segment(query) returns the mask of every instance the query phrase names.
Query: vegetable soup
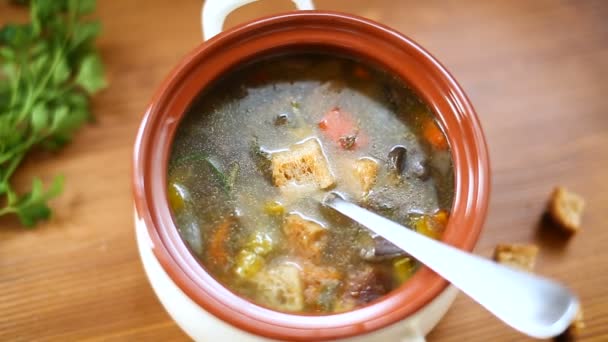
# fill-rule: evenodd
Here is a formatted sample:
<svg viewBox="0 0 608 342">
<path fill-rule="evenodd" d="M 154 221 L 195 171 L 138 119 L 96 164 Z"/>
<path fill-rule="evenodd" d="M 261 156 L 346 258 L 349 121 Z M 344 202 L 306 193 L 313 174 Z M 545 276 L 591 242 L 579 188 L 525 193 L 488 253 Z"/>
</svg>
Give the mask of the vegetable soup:
<svg viewBox="0 0 608 342">
<path fill-rule="evenodd" d="M 335 191 L 366 208 L 433 238 L 439 238 L 447 223 L 454 193 L 453 167 L 448 143 L 431 111 L 407 85 L 379 69 L 353 59 L 317 54 L 298 54 L 272 57 L 256 61 L 229 73 L 200 95 L 190 108 L 177 131 L 168 168 L 168 200 L 180 234 L 208 272 L 232 291 L 256 303 L 276 310 L 300 313 L 327 314 L 351 310 L 376 300 L 406 282 L 419 266 L 415 260 L 390 243 L 336 212 L 319 204 L 329 191 Z"/>
</svg>

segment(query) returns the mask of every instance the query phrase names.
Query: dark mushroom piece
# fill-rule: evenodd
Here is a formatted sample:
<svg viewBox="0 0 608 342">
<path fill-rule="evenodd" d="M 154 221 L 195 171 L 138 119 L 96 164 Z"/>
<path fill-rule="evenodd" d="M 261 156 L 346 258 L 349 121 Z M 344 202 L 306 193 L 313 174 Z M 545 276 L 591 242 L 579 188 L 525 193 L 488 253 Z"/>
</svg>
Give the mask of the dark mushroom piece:
<svg viewBox="0 0 608 342">
<path fill-rule="evenodd" d="M 390 151 L 388 155 L 388 164 L 389 170 L 394 171 L 397 175 L 401 175 L 405 169 L 406 163 L 407 149 L 402 145 L 395 145 Z"/>
<path fill-rule="evenodd" d="M 354 146 L 356 142 L 357 136 L 355 135 L 347 135 L 339 138 L 339 142 L 342 148 L 348 150 L 352 149 Z"/>
<path fill-rule="evenodd" d="M 289 114 L 285 113 L 280 113 L 282 114 L 277 115 L 274 120 L 274 125 L 277 126 L 281 126 L 286 124 L 289 123 L 290 119 Z"/>
<path fill-rule="evenodd" d="M 367 265 L 362 268 L 353 270 L 348 273 L 344 283 L 344 299 L 348 300 L 352 300 L 358 305 L 368 303 L 380 297 L 387 292 L 385 286 L 383 285 L 379 276 L 371 266 Z"/>
<path fill-rule="evenodd" d="M 361 258 L 366 261 L 373 262 L 378 262 L 395 258 L 403 256 L 407 256 L 408 254 L 387 240 L 379 236 L 374 237 L 372 246 L 362 249 L 360 253 Z"/>
</svg>

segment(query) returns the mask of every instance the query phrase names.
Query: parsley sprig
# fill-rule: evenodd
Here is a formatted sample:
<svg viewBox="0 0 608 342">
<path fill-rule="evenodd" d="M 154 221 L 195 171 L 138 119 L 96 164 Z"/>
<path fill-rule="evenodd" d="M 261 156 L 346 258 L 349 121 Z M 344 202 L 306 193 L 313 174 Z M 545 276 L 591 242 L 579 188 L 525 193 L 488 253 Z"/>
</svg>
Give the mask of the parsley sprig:
<svg viewBox="0 0 608 342">
<path fill-rule="evenodd" d="M 92 118 L 89 106 L 89 97 L 106 86 L 101 59 L 93 44 L 101 29 L 100 22 L 87 18 L 95 9 L 95 0 L 22 0 L 17 3 L 30 3 L 30 22 L 25 24 L 8 24 L 0 29 L 0 215 L 16 214 L 23 225 L 30 227 L 51 215 L 47 202 L 62 191 L 63 178 L 58 175 L 46 189 L 39 178 L 34 178 L 29 192 L 18 194 L 9 181 L 29 151 L 35 148 L 55 150 L 69 142 L 78 128 Z"/>
</svg>

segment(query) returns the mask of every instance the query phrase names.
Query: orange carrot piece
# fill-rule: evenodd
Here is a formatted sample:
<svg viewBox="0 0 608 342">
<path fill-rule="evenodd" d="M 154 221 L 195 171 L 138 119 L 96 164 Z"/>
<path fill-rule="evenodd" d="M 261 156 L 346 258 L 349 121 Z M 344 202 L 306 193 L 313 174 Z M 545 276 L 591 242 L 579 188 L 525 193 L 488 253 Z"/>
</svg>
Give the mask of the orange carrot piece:
<svg viewBox="0 0 608 342">
<path fill-rule="evenodd" d="M 323 118 L 318 124 L 318 126 L 328 138 L 336 142 L 345 149 L 352 149 L 358 146 L 364 146 L 368 141 L 368 137 L 360 132 L 351 114 L 347 112 L 343 111 L 340 108 L 336 107 L 326 113 Z M 345 139 L 350 137 L 354 137 L 354 142 L 347 145 L 344 144 Z"/>
<path fill-rule="evenodd" d="M 230 229 L 234 221 L 230 218 L 223 221 L 216 229 L 213 233 L 209 241 L 208 249 L 210 258 L 213 263 L 217 266 L 227 265 L 228 257 L 228 253 L 226 249 L 226 243 L 229 238 Z"/>
<path fill-rule="evenodd" d="M 447 226 L 449 215 L 448 211 L 444 210 L 445 209 L 441 209 L 434 213 L 434 219 L 442 228 L 442 229 L 446 227 L 444 226 Z"/>
<path fill-rule="evenodd" d="M 429 144 L 435 148 L 441 150 L 447 149 L 448 145 L 447 141 L 445 136 L 434 120 L 430 119 L 424 122 L 423 127 L 423 135 Z"/>
<path fill-rule="evenodd" d="M 318 123 L 318 127 L 322 130 L 326 130 L 330 127 L 328 127 L 328 123 L 326 119 L 324 119 Z"/>
<path fill-rule="evenodd" d="M 449 213 L 445 210 L 441 209 L 430 215 L 424 215 L 420 217 L 415 219 L 414 224 L 416 231 L 431 238 L 435 239 L 439 239 L 444 230 L 447 225 L 449 217 Z"/>
<path fill-rule="evenodd" d="M 355 125 L 353 120 L 350 114 L 341 110 L 340 108 L 336 107 L 326 113 L 323 118 L 318 124 L 319 128 L 332 140 L 337 141 L 343 136 L 355 133 Z"/>
</svg>

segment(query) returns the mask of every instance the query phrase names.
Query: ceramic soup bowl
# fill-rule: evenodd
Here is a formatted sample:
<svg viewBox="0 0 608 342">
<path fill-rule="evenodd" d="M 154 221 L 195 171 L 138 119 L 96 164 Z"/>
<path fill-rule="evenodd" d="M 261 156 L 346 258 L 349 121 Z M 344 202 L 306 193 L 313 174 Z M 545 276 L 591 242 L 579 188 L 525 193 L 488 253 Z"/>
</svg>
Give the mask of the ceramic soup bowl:
<svg viewBox="0 0 608 342">
<path fill-rule="evenodd" d="M 319 11 L 296 11 L 255 20 L 221 33 L 205 42 L 185 57 L 160 86 L 142 120 L 134 150 L 133 184 L 134 188 L 136 235 L 143 264 L 151 284 L 165 308 L 184 331 L 195 340 L 218 341 L 306 340 L 399 341 L 422 340 L 446 312 L 458 291 L 428 268 L 422 267 L 402 286 L 369 305 L 344 313 L 320 316 L 284 313 L 261 307 L 233 293 L 213 278 L 200 264 L 181 238 L 172 219 L 166 196 L 167 166 L 172 140 L 180 121 L 196 96 L 228 71 L 251 60 L 272 54 L 306 50 L 351 56 L 380 66 L 408 84 L 433 110 L 450 144 L 454 166 L 455 192 L 450 219 L 442 238 L 443 242 L 470 252 L 478 240 L 487 211 L 490 189 L 488 152 L 481 128 L 472 105 L 457 82 L 437 60 L 412 40 L 390 28 L 370 20 L 342 13 Z M 226 12 L 234 8 L 218 7 L 211 1 L 206 10 L 211 14 L 205 29 L 212 34 L 220 30 Z M 306 7 L 306 1 L 300 1 L 300 6 Z"/>
</svg>

